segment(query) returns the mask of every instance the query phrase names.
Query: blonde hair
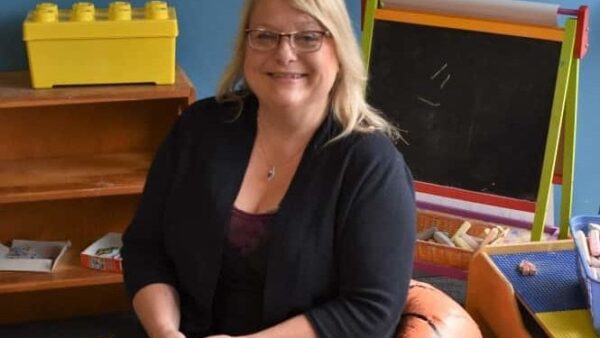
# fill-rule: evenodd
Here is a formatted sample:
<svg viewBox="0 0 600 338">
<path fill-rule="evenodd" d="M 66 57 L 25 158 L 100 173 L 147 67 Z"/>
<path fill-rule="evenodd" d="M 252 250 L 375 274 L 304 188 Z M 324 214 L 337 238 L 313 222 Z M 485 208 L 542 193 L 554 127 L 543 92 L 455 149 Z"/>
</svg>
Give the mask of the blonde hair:
<svg viewBox="0 0 600 338">
<path fill-rule="evenodd" d="M 342 132 L 334 138 L 338 139 L 348 135 L 353 132 L 364 132 L 381 131 L 394 140 L 400 137 L 398 129 L 387 121 L 379 112 L 368 104 L 365 99 L 367 80 L 367 73 L 360 48 L 354 35 L 344 0 L 288 0 L 292 7 L 309 14 L 313 17 L 330 32 L 334 42 L 340 67 L 337 80 L 334 84 L 330 94 L 330 104 L 335 117 L 343 127 Z M 250 18 L 255 4 L 258 0 L 246 0 L 241 16 L 240 25 L 234 48 L 233 56 L 220 81 L 216 97 L 219 102 L 236 102 L 242 105 L 243 99 L 250 91 L 244 80 L 243 71 L 243 64 L 246 52 L 245 43 L 246 36 L 245 31 L 248 27 Z"/>
</svg>

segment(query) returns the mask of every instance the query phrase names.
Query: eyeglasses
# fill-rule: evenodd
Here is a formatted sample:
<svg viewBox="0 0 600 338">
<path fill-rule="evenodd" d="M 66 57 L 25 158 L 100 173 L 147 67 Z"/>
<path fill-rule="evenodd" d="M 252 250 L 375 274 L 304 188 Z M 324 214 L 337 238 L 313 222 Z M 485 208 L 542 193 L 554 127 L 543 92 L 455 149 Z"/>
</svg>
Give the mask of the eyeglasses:
<svg viewBox="0 0 600 338">
<path fill-rule="evenodd" d="M 245 32 L 247 33 L 249 46 L 253 49 L 260 51 L 271 51 L 278 47 L 282 37 L 289 37 L 289 42 L 292 49 L 299 53 L 306 53 L 318 51 L 322 45 L 324 37 L 330 37 L 331 33 L 327 31 L 302 31 L 287 33 L 276 32 L 263 29 L 246 29 Z"/>
</svg>

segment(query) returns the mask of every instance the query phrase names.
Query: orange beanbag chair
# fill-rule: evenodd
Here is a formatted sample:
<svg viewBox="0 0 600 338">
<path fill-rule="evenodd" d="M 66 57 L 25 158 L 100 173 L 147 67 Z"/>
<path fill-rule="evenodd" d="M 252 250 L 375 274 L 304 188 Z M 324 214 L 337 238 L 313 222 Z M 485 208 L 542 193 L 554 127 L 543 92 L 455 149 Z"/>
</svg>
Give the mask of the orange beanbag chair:
<svg viewBox="0 0 600 338">
<path fill-rule="evenodd" d="M 482 335 L 476 323 L 464 309 L 460 305 L 447 295 L 429 284 L 412 280 L 410 283 L 406 304 L 397 331 L 396 338 L 450 338 L 454 337 L 465 338 L 481 338 Z"/>
</svg>

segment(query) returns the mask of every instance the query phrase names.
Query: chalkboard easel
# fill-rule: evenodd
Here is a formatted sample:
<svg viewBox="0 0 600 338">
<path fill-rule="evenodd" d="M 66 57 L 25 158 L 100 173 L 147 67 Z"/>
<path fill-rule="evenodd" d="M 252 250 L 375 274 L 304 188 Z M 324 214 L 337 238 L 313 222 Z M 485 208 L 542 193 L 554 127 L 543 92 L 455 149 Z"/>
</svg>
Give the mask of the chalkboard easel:
<svg viewBox="0 0 600 338">
<path fill-rule="evenodd" d="M 583 32 L 587 23 L 587 7 L 580 8 L 581 18 L 567 20 L 565 27 L 546 27 L 384 8 L 378 8 L 378 0 L 369 0 L 364 4 L 363 47 L 370 74 L 368 93 L 369 102 L 382 111 L 403 129 L 409 144 L 398 145 L 413 170 L 418 191 L 534 213 L 531 240 L 541 240 L 553 179 L 559 177 L 562 184 L 562 196 L 559 238 L 567 238 L 572 199 L 579 59 L 585 52 Z"/>
</svg>

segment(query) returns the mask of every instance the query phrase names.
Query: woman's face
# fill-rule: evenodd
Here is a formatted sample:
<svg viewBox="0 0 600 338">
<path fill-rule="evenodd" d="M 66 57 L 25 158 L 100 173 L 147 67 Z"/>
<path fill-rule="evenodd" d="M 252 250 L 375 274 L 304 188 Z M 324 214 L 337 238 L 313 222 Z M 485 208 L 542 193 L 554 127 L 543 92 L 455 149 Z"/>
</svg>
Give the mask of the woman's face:
<svg viewBox="0 0 600 338">
<path fill-rule="evenodd" d="M 311 52 L 298 52 L 291 47 L 289 37 L 281 37 L 278 46 L 272 50 L 266 51 L 255 50 L 246 43 L 246 53 L 244 61 L 244 74 L 246 82 L 258 98 L 261 105 L 276 109 L 284 109 L 307 108 L 327 104 L 329 93 L 334 83 L 339 67 L 334 44 L 331 38 L 325 37 L 319 50 Z M 288 0 L 257 0 L 250 17 L 249 29 L 263 29 L 280 33 L 290 33 L 302 31 L 325 31 L 319 22 L 309 15 L 293 8 L 288 4 Z"/>
</svg>

